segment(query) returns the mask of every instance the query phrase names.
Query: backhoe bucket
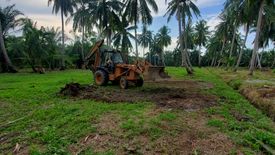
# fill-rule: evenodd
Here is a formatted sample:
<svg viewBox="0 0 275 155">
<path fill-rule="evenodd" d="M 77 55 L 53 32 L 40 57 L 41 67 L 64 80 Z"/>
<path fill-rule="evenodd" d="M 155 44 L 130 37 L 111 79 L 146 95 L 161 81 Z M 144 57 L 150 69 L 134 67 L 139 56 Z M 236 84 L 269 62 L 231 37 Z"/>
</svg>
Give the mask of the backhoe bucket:
<svg viewBox="0 0 275 155">
<path fill-rule="evenodd" d="M 150 67 L 146 67 L 145 72 L 143 74 L 144 77 L 143 77 L 145 81 L 155 81 L 169 79 L 170 77 L 165 71 L 164 69 L 166 68 L 162 66 L 148 66 Z"/>
</svg>

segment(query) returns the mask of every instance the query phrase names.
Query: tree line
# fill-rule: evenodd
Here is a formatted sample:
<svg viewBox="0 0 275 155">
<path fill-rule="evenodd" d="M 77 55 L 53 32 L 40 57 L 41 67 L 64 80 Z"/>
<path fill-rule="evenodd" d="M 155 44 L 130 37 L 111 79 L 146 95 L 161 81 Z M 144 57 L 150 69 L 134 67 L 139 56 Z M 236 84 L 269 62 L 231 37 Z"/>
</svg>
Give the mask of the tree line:
<svg viewBox="0 0 275 155">
<path fill-rule="evenodd" d="M 275 59 L 274 50 L 266 51 L 266 47 L 275 41 L 275 27 L 274 23 L 275 11 L 275 5 L 273 0 L 226 0 L 223 11 L 219 16 L 221 22 L 216 26 L 214 31 L 209 31 L 206 20 L 200 20 L 193 24 L 193 18 L 200 18 L 200 11 L 193 0 L 172 0 L 166 1 L 167 5 L 167 11 L 165 15 L 169 22 L 171 18 L 176 18 L 178 25 L 178 32 L 177 45 L 175 49 L 171 51 L 165 50 L 171 43 L 170 29 L 166 26 L 161 27 L 156 34 L 149 29 L 149 25 L 153 23 L 152 11 L 157 13 L 158 7 L 154 0 L 96 0 L 92 1 L 88 0 L 49 0 L 48 5 L 53 7 L 53 13 L 61 15 L 62 28 L 37 27 L 36 22 L 23 17 L 23 13 L 15 9 L 15 5 L 0 8 L 0 19 L 1 70 L 4 72 L 17 72 L 16 68 L 31 67 L 36 73 L 39 67 L 54 69 L 58 68 L 65 69 L 65 67 L 76 66 L 80 68 L 91 45 L 98 39 L 106 39 L 107 45 L 120 50 L 131 60 L 137 59 L 141 55 L 153 64 L 157 65 L 180 66 L 185 67 L 189 74 L 193 73 L 193 66 L 208 66 L 219 67 L 223 66 L 227 69 L 232 69 L 236 72 L 239 67 L 249 67 L 250 75 L 258 67 L 274 67 Z M 246 44 L 249 33 L 256 33 L 253 43 L 254 49 L 247 49 Z M 74 23 L 70 38 L 65 34 L 64 25 L 70 22 Z M 18 28 L 22 32 L 22 36 L 15 36 L 9 35 L 10 30 Z M 138 24 L 142 25 L 141 34 L 137 34 Z M 244 37 L 240 31 L 244 26 L 245 35 Z M 144 47 L 142 52 L 138 51 L 138 46 Z M 131 52 L 136 56 L 129 56 Z M 258 52 L 260 48 L 262 52 Z"/>
</svg>

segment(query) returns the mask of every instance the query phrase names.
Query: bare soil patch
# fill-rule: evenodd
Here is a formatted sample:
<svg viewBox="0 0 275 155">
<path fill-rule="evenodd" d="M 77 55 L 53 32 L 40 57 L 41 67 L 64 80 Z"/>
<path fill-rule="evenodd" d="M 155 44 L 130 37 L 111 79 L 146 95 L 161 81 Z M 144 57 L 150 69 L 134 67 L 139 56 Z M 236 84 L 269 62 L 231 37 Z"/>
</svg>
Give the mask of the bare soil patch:
<svg viewBox="0 0 275 155">
<path fill-rule="evenodd" d="M 67 84 L 64 88 L 61 89 L 60 94 L 66 96 L 71 96 L 77 98 L 84 99 L 88 99 L 110 103 L 118 103 L 125 102 L 129 103 L 146 102 L 152 102 L 159 106 L 164 107 L 186 110 L 192 111 L 210 107 L 216 105 L 217 97 L 213 95 L 207 94 L 202 90 L 212 89 L 213 85 L 209 83 L 201 82 L 187 80 L 185 81 L 167 81 L 146 83 L 144 87 L 138 88 L 133 87 L 129 89 L 125 90 L 121 89 L 116 86 L 98 87 L 93 85 L 87 86 L 81 86 L 80 84 L 76 83 Z"/>
<path fill-rule="evenodd" d="M 86 149 L 92 148 L 95 152 L 100 153 L 110 150 L 114 151 L 115 154 L 175 154 L 210 154 L 208 155 L 229 154 L 233 149 L 237 150 L 235 144 L 226 136 L 213 128 L 207 126 L 207 116 L 203 112 L 199 112 L 199 117 L 195 117 L 189 114 L 185 115 L 177 120 L 176 125 L 177 126 L 169 125 L 169 121 L 162 122 L 162 126 L 166 126 L 166 130 L 179 130 L 176 135 L 164 134 L 158 139 L 151 139 L 149 135 L 146 133 L 141 134 L 131 138 L 125 136 L 125 131 L 119 127 L 121 122 L 119 115 L 107 114 L 100 119 L 98 121 L 96 125 L 97 132 L 86 136 L 80 139 L 78 143 L 72 145 L 68 147 L 72 154 L 79 154 L 84 153 Z M 157 115 L 163 111 L 159 108 L 147 113 L 151 116 L 153 114 Z"/>
</svg>

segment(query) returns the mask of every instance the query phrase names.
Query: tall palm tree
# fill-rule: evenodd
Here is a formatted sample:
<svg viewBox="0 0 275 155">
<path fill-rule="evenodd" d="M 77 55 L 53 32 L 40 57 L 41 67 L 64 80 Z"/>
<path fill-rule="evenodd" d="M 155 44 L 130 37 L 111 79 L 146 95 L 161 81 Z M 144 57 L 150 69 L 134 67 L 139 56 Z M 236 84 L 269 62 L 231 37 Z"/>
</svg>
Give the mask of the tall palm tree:
<svg viewBox="0 0 275 155">
<path fill-rule="evenodd" d="M 88 27 L 93 24 L 89 24 L 90 15 L 88 13 L 88 9 L 87 11 L 86 4 L 87 4 L 85 0 L 76 0 L 77 7 L 76 10 L 66 22 L 67 24 L 72 18 L 73 22 L 73 29 L 74 31 L 79 30 L 77 31 L 82 32 L 82 43 L 81 58 L 83 62 L 84 60 L 84 49 L 85 33 L 86 27 Z"/>
<path fill-rule="evenodd" d="M 125 7 L 125 12 L 128 16 L 128 20 L 131 22 L 133 22 L 135 27 L 136 27 L 135 32 L 135 38 L 137 38 L 137 23 L 141 20 L 142 23 L 148 25 L 152 23 L 153 19 L 150 8 L 151 7 L 154 12 L 158 12 L 158 7 L 155 1 L 156 0 L 126 0 Z M 135 43 L 136 47 L 136 57 L 138 60 L 138 54 L 139 56 L 138 49 L 138 44 L 137 39 Z"/>
<path fill-rule="evenodd" d="M 250 5 L 248 4 L 248 0 L 246 0 L 242 3 L 244 3 L 242 9 L 243 7 L 243 14 L 241 19 L 240 17 L 240 25 L 241 23 L 244 27 L 245 35 L 244 41 L 242 45 L 241 49 L 238 56 L 237 62 L 235 66 L 234 71 L 235 72 L 237 71 L 239 66 L 242 59 L 244 49 L 246 48 L 246 44 L 247 40 L 251 25 L 253 21 L 255 16 L 256 16 L 254 10 L 257 6 L 256 7 L 254 3 L 254 5 Z"/>
<path fill-rule="evenodd" d="M 4 8 L 1 8 L 0 6 L 0 46 L 1 52 L 2 50 L 3 59 L 2 66 L 3 64 L 2 70 L 3 68 L 3 72 L 10 72 L 14 73 L 17 72 L 10 59 L 5 46 L 4 39 L 7 34 L 9 30 L 13 29 L 20 25 L 22 21 L 22 19 L 18 19 L 18 15 L 19 16 L 24 14 L 14 8 L 15 6 L 16 5 L 12 5 Z"/>
<path fill-rule="evenodd" d="M 264 11 L 266 7 L 267 6 L 271 7 L 270 6 L 274 7 L 274 5 L 275 5 L 273 0 L 249 0 L 250 4 L 254 2 L 254 3 L 258 3 L 259 9 L 257 9 L 258 11 L 257 25 L 256 34 L 254 42 L 254 46 L 251 60 L 250 62 L 249 75 L 253 75 L 253 74 L 255 67 L 256 57 L 259 49 L 259 45 L 261 30 L 263 25 L 262 24 L 264 13 Z"/>
<path fill-rule="evenodd" d="M 205 20 L 201 20 L 196 24 L 195 29 L 195 41 L 196 45 L 200 46 L 199 47 L 198 60 L 198 66 L 201 67 L 201 54 L 202 46 L 205 46 L 207 42 L 208 38 L 208 37 L 210 33 L 208 29 L 209 29 L 209 26 L 207 26 L 207 22 Z"/>
<path fill-rule="evenodd" d="M 223 13 L 219 15 L 219 17 L 221 21 L 216 27 L 216 31 L 215 35 L 217 38 L 218 39 L 222 41 L 222 44 L 219 55 L 218 65 L 219 67 L 223 58 L 223 55 L 226 51 L 226 45 L 227 43 L 230 39 L 231 38 L 232 26 L 230 24 L 233 22 L 230 22 L 232 17 L 225 13 Z"/>
<path fill-rule="evenodd" d="M 209 55 L 210 55 L 209 60 L 209 62 L 211 62 L 210 66 L 215 66 L 216 62 L 219 56 L 220 57 L 221 57 L 219 61 L 220 64 L 223 59 L 223 58 L 220 54 L 219 52 L 221 47 L 222 45 L 223 47 L 223 43 L 220 41 L 220 37 L 216 34 L 212 36 L 209 40 L 209 42 L 206 47 L 207 49 L 206 54 Z"/>
<path fill-rule="evenodd" d="M 184 66 L 189 74 L 191 74 L 193 73 L 191 65 L 190 67 L 187 62 L 189 58 L 188 59 L 187 42 L 187 37 L 186 37 L 188 32 L 186 30 L 185 32 L 186 26 L 186 17 L 188 17 L 188 19 L 191 19 L 192 15 L 193 14 L 197 16 L 201 13 L 200 12 L 198 8 L 194 3 L 192 0 L 171 0 L 168 4 L 167 12 L 166 14 L 168 17 L 168 21 L 170 21 L 171 17 L 175 15 L 178 21 L 179 33 L 179 37 L 180 49 L 182 53 L 182 66 Z M 184 34 L 184 38 L 183 36 L 182 34 Z"/>
<path fill-rule="evenodd" d="M 89 7 L 91 10 L 90 15 L 93 16 L 96 21 L 98 21 L 98 26 L 102 34 L 106 34 L 104 35 L 107 36 L 107 43 L 110 47 L 111 43 L 111 38 L 115 28 L 116 28 L 116 25 L 119 25 L 120 18 L 118 17 L 120 16 L 123 5 L 124 4 L 119 1 L 115 0 L 95 0 L 97 1 L 93 1 L 89 2 Z"/>
<path fill-rule="evenodd" d="M 153 38 L 152 33 L 152 31 L 149 31 L 146 26 L 147 25 L 143 25 L 142 29 L 142 33 L 139 35 L 138 36 L 138 41 L 143 48 L 143 58 L 145 54 L 145 48 L 148 48 L 151 43 Z"/>
<path fill-rule="evenodd" d="M 157 42 L 161 48 L 162 49 L 159 54 L 160 54 L 161 64 L 161 65 L 165 66 L 164 57 L 164 48 L 170 45 L 171 43 L 171 36 L 169 36 L 170 30 L 167 26 L 162 26 L 164 27 L 161 27 L 156 35 L 157 41 Z"/>
<path fill-rule="evenodd" d="M 225 3 L 225 8 L 224 13 L 231 17 L 230 19 L 229 17 L 232 27 L 233 25 L 233 36 L 231 41 L 231 45 L 229 55 L 229 59 L 231 59 L 233 53 L 234 45 L 236 37 L 237 30 L 239 26 L 240 20 L 244 16 L 243 12 L 244 13 L 245 0 L 227 0 Z M 228 64 L 229 66 L 229 63 Z"/>
<path fill-rule="evenodd" d="M 122 21 L 120 21 L 119 25 L 116 26 L 116 32 L 113 37 L 113 43 L 116 48 L 120 48 L 127 60 L 129 53 L 129 49 L 132 49 L 133 47 L 131 41 L 132 40 L 136 40 L 135 36 L 130 33 L 131 31 L 135 29 L 135 27 L 133 26 L 129 26 L 129 24 L 126 19 L 125 15 L 123 16 L 122 17 Z"/>
<path fill-rule="evenodd" d="M 58 14 L 60 10 L 61 15 L 62 29 L 62 55 L 61 70 L 64 70 L 65 68 L 65 59 L 64 61 L 65 53 L 65 39 L 64 20 L 64 16 L 67 17 L 68 17 L 68 15 L 73 13 L 74 9 L 74 8 L 76 5 L 73 0 L 48 0 L 48 6 L 52 4 L 53 2 L 53 7 L 52 12 L 56 14 Z"/>
</svg>

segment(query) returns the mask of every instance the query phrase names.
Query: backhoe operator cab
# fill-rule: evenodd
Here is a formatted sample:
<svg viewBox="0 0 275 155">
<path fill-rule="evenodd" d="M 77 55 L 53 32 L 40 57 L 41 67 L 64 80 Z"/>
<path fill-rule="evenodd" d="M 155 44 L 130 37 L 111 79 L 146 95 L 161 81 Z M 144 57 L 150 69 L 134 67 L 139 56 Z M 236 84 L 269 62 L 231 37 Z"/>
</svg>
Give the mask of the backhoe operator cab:
<svg viewBox="0 0 275 155">
<path fill-rule="evenodd" d="M 105 49 L 101 47 L 104 41 L 102 40 L 98 42 L 92 47 L 92 48 L 90 52 L 85 59 L 85 65 L 92 70 L 94 77 L 95 84 L 101 86 L 106 85 L 110 81 L 114 84 L 119 83 L 121 88 L 126 89 L 128 86 L 129 82 L 133 83 L 137 86 L 139 87 L 143 85 L 142 70 L 143 69 L 141 69 L 135 65 L 126 64 L 124 60 L 123 59 L 121 52 L 116 50 Z"/>
</svg>

